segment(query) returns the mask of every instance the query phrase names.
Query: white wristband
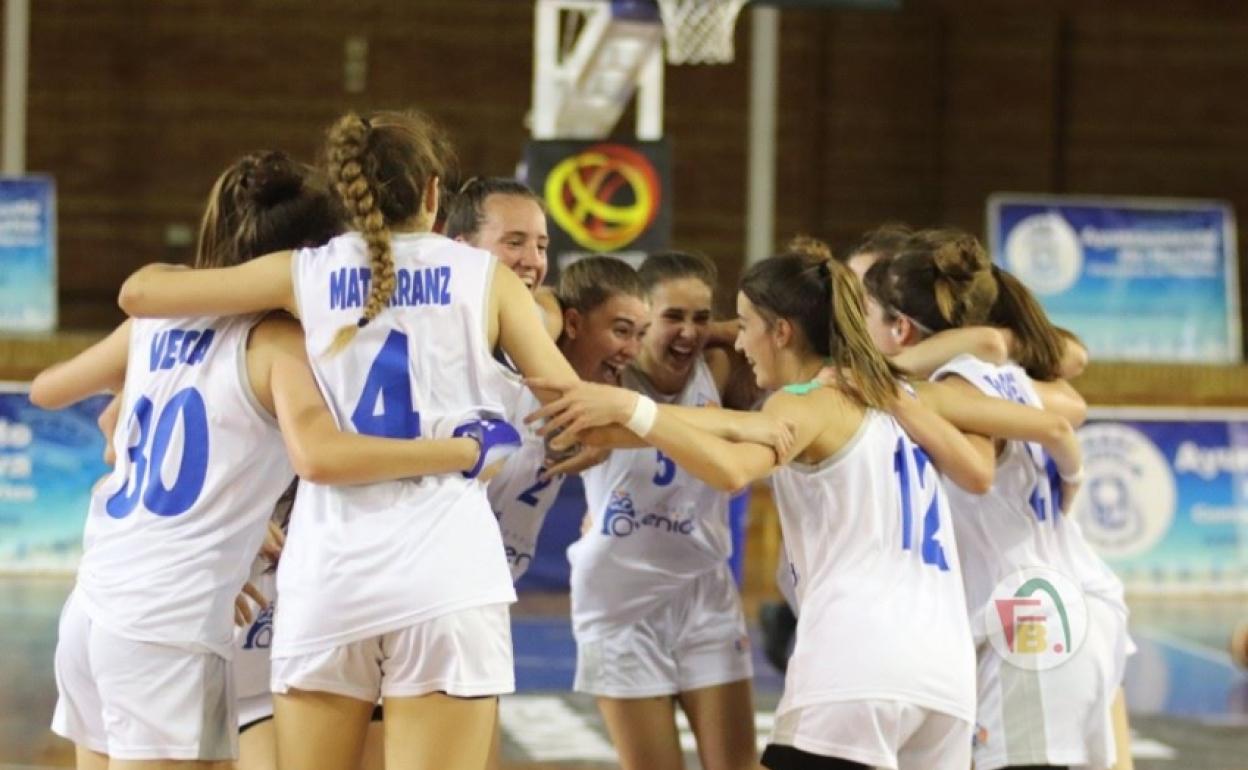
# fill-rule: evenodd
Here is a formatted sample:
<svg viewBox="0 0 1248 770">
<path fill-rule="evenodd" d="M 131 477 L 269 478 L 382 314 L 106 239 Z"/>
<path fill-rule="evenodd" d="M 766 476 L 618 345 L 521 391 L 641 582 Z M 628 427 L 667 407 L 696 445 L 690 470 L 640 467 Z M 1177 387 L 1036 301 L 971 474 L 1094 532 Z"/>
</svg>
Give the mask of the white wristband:
<svg viewBox="0 0 1248 770">
<path fill-rule="evenodd" d="M 1082 465 L 1074 473 L 1069 475 L 1059 472 L 1059 477 L 1065 484 L 1075 485 L 1082 484 L 1084 480 L 1084 469 Z"/>
<path fill-rule="evenodd" d="M 642 394 L 638 394 L 632 413 L 625 425 L 627 429 L 642 438 L 646 437 L 653 428 L 658 416 L 658 409 L 654 400 Z"/>
</svg>

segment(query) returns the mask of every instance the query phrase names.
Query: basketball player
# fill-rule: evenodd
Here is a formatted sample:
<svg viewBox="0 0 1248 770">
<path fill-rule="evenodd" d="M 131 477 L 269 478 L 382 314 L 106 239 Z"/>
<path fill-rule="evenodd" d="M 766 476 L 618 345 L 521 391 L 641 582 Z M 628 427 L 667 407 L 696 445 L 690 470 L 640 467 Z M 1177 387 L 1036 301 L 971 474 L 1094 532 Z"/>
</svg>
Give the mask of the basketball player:
<svg viewBox="0 0 1248 770">
<path fill-rule="evenodd" d="M 384 697 L 386 767 L 481 768 L 486 762 L 497 713 L 497 695 L 514 689 L 507 605 L 515 599 L 501 541 L 483 489 L 463 478 L 443 477 L 354 488 L 310 485 L 298 497 L 278 579 L 280 600 L 275 618 L 273 661 L 279 764 L 284 768 L 355 768 L 372 704 Z M 330 176 L 355 229 L 318 249 L 276 252 L 235 268 L 190 273 L 153 265 L 132 276 L 122 290 L 122 307 L 133 314 L 239 313 L 278 308 L 300 315 L 313 368 L 335 414 L 360 433 L 411 439 L 429 418 L 503 409 L 487 386 L 496 344 L 526 375 L 542 372 L 562 382 L 577 380 L 538 319 L 524 284 L 489 254 L 428 232 L 438 209 L 438 178 L 445 174 L 449 146 L 427 118 L 415 113 L 378 113 L 366 119 L 350 113 L 333 124 L 326 144 Z"/>
<path fill-rule="evenodd" d="M 1127 612 L 1121 584 L 1089 547 L 1076 522 L 1063 514 L 1062 478 L 1037 443 L 1010 441 L 995 444 L 998 467 L 993 490 L 978 497 L 949 489 L 979 667 L 975 765 L 982 770 L 1002 768 L 1114 767 L 1116 758 L 1113 706 L 1131 644 L 1126 631 Z M 1075 391 L 1058 378 L 1065 340 L 1050 324 L 1037 303 L 1015 278 L 993 266 L 974 237 L 955 231 L 917 232 L 892 260 L 873 266 L 867 273 L 868 325 L 877 344 L 887 355 L 943 330 L 983 322 L 990 317 L 1014 330 L 1015 348 L 1038 376 L 1034 381 L 1020 364 L 995 365 L 970 356 L 958 356 L 939 369 L 932 378 L 958 388 L 1049 410 L 1079 425 L 1087 407 Z M 1031 670 L 1006 659 L 989 643 L 989 626 L 996 617 L 993 589 L 1004 579 L 1027 568 L 1042 568 L 1061 574 L 1082 590 L 1088 609 L 1088 635 L 1082 646 L 1057 667 Z"/>
</svg>

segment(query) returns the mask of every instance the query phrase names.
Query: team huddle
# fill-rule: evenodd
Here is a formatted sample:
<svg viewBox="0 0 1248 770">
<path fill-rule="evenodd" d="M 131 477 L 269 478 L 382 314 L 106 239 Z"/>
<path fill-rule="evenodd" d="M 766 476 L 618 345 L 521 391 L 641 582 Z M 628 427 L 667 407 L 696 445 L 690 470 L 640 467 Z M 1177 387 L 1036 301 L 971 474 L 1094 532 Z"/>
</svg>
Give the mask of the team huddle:
<svg viewBox="0 0 1248 770">
<path fill-rule="evenodd" d="M 887 227 L 872 232 L 841 262 L 819 241 L 800 237 L 742 274 L 733 322 L 711 320 L 718 276 L 711 260 L 684 252 L 652 253 L 637 269 L 608 255 L 581 258 L 546 287 L 546 219 L 540 198 L 515 180 L 473 178 L 452 194 L 442 188 L 453 172 L 450 142 L 424 115 L 408 112 L 342 116 L 326 135 L 323 169 L 305 166 L 276 151 L 250 153 L 225 170 L 209 195 L 192 268 L 149 264 L 125 281 L 118 301 L 130 318 L 97 345 L 37 377 L 31 399 L 54 409 L 107 389 L 117 395 L 102 419 L 115 469 L 93 489 L 77 583 L 60 617 L 53 730 L 75 743 L 79 769 L 223 763 L 241 768 L 482 768 L 499 766 L 498 696 L 515 691 L 509 606 L 565 477 L 581 473 L 588 511 L 581 538 L 568 549 L 577 691 L 594 696 L 623 768 L 649 770 L 684 767 L 675 710 L 686 713 L 706 770 L 881 767 L 908 770 L 1127 767 L 1120 685 L 1130 644 L 1122 585 L 1091 550 L 1067 510 L 1083 474 L 1076 428 L 1087 407 L 1068 382 L 1087 361 L 1078 339 L 1051 324 L 1033 297 L 965 232 Z M 730 567 L 729 496 L 759 480 L 769 482 L 784 536 L 779 583 L 798 621 L 774 729 L 761 758 L 757 754 L 747 625 Z M 1012 655 L 1035 640 L 1002 618 L 998 586 L 1037 569 L 1079 594 L 1078 644 L 1057 645 L 1061 665 L 1023 666 Z M 993 623 L 1004 623 L 1008 649 L 994 643 Z M 1010 608 L 1039 604 L 1019 593 Z"/>
</svg>

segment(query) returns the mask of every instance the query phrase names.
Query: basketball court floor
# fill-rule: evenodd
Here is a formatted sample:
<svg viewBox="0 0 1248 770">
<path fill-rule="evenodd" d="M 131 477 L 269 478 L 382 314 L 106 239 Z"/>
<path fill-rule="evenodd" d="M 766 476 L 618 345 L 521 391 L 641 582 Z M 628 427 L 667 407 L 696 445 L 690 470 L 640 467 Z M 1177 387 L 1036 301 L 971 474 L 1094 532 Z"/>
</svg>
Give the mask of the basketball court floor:
<svg viewBox="0 0 1248 770">
<path fill-rule="evenodd" d="M 1248 770 L 1248 675 L 1233 668 L 1226 650 L 1226 638 L 1235 621 L 1248 617 L 1248 601 L 1241 599 L 1152 599 L 1132 601 L 1132 632 L 1140 651 L 1131 660 L 1125 680 L 1133 730 L 1133 750 L 1139 770 Z M 513 624 L 518 692 L 501 703 L 505 767 L 516 770 L 573 770 L 615 767 L 614 753 L 591 699 L 570 692 L 575 662 L 575 650 L 567 613 L 566 595 L 525 594 L 515 609 Z M 0 664 L 0 770 L 33 770 L 72 767 L 72 748 L 47 730 L 55 699 L 52 661 L 59 610 L 72 584 L 67 578 L 0 577 L 0 648 L 6 652 Z M 763 659 L 755 643 L 756 722 L 760 743 L 767 737 L 783 678 Z M 688 724 L 680 720 L 689 768 L 698 768 Z M 922 655 L 922 641 L 916 641 L 915 655 Z"/>
</svg>

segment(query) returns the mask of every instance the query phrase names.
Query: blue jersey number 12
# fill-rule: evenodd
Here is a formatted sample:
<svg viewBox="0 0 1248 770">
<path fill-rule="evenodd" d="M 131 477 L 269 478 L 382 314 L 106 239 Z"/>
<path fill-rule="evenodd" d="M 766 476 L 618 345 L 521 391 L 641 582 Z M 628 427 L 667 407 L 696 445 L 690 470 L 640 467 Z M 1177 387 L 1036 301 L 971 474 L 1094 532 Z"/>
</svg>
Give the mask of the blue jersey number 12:
<svg viewBox="0 0 1248 770">
<path fill-rule="evenodd" d="M 930 461 L 922 448 L 901 437 L 898 441 L 894 456 L 894 469 L 900 485 L 902 528 L 902 546 L 904 550 L 912 550 L 913 527 L 917 518 L 915 508 L 916 500 L 924 491 L 923 484 L 924 472 Z M 933 490 L 931 500 L 922 517 L 923 532 L 920 552 L 923 563 L 936 566 L 943 571 L 950 570 L 941 544 L 936 538 L 940 524 L 940 492 Z M 911 489 L 912 479 L 917 483 L 918 489 Z"/>
</svg>

